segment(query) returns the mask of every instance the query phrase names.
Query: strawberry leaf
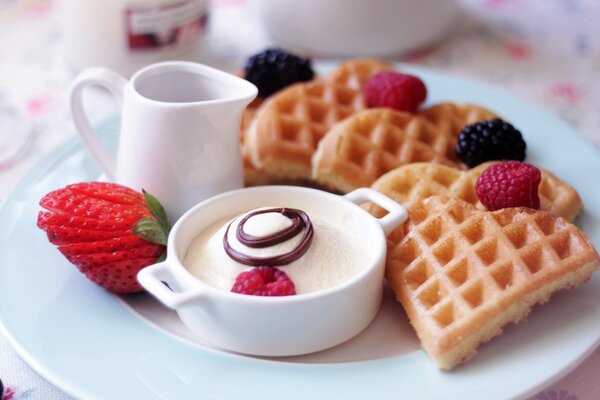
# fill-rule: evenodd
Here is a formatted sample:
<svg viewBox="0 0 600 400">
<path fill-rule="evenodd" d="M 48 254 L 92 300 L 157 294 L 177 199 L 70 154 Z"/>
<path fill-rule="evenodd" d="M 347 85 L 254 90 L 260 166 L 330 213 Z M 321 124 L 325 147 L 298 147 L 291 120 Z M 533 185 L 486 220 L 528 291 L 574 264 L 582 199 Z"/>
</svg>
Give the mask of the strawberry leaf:
<svg viewBox="0 0 600 400">
<path fill-rule="evenodd" d="M 167 244 L 168 233 L 164 230 L 162 225 L 158 221 L 154 219 L 149 217 L 141 218 L 132 229 L 132 233 L 148 241 L 149 242 L 166 246 Z"/>
<path fill-rule="evenodd" d="M 162 226 L 164 230 L 168 236 L 171 227 L 168 220 L 167 214 L 164 208 L 160 202 L 152 195 L 143 189 L 142 189 L 146 202 L 147 206 L 158 222 Z"/>
</svg>

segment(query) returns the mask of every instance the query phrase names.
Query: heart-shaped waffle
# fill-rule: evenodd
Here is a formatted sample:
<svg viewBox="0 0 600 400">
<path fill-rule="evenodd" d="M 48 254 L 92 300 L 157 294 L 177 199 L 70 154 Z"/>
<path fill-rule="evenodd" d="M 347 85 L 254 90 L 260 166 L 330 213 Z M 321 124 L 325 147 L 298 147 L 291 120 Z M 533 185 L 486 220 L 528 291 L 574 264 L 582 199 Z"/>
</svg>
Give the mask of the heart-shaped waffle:
<svg viewBox="0 0 600 400">
<path fill-rule="evenodd" d="M 456 169 L 433 163 L 418 163 L 408 164 L 397 168 L 380 177 L 371 187 L 376 190 L 392 198 L 397 202 L 406 206 L 416 201 L 434 195 L 447 195 L 458 198 L 476 206 L 480 209 L 486 209 L 479 200 L 475 190 L 475 184 L 484 169 L 497 162 L 487 162 L 467 171 L 460 171 Z M 542 176 L 538 191 L 540 199 L 540 209 L 572 221 L 584 206 L 576 190 L 571 186 L 546 170 L 540 169 Z M 386 212 L 379 207 L 370 204 L 367 209 L 376 216 L 381 216 Z"/>
<path fill-rule="evenodd" d="M 546 212 L 523 208 L 509 208 L 493 212 L 479 210 L 464 201 L 450 197 L 433 196 L 413 203 L 409 208 L 409 217 L 406 223 L 389 237 L 386 276 L 398 299 L 402 304 L 426 351 L 442 369 L 448 369 L 473 357 L 479 344 L 501 333 L 503 327 L 510 322 L 517 322 L 527 315 L 534 304 L 546 302 L 552 293 L 560 289 L 575 287 L 589 278 L 593 271 L 600 267 L 600 259 L 592 244 L 582 231 L 564 219 Z"/>
<path fill-rule="evenodd" d="M 346 193 L 360 187 L 369 186 L 383 174 L 401 165 L 426 161 L 439 163 L 457 168 L 464 168 L 464 164 L 455 156 L 455 148 L 458 136 L 465 125 L 496 117 L 492 112 L 479 106 L 466 104 L 442 103 L 413 114 L 382 108 L 371 109 L 358 112 L 333 126 L 320 142 L 312 160 L 313 178 L 318 184 L 331 190 Z"/>
<path fill-rule="evenodd" d="M 311 180 L 311 159 L 319 141 L 333 124 L 366 107 L 362 92 L 362 86 L 371 76 L 380 71 L 393 69 L 390 65 L 375 60 L 359 59 L 344 62 L 326 77 L 308 82 L 295 84 L 272 95 L 259 107 L 256 117 L 247 133 L 247 144 L 251 162 L 259 170 L 284 180 Z"/>
</svg>

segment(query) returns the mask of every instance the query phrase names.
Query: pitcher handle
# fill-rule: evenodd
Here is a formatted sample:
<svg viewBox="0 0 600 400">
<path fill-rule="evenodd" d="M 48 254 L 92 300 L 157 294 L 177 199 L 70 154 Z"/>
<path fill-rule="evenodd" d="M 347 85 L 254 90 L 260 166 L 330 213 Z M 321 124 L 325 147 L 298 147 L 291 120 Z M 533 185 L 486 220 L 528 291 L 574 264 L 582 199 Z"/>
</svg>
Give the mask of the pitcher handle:
<svg viewBox="0 0 600 400">
<path fill-rule="evenodd" d="M 125 88 L 128 81 L 120 75 L 106 68 L 99 67 L 95 67 L 84 70 L 77 76 L 72 85 L 70 91 L 70 103 L 72 115 L 76 129 L 87 149 L 98 162 L 106 174 L 109 180 L 114 181 L 115 175 L 115 161 L 106 148 L 99 139 L 88 118 L 83 105 L 83 92 L 86 87 L 90 85 L 97 85 L 102 87 L 109 91 L 116 99 L 120 106 L 122 106 Z"/>
<path fill-rule="evenodd" d="M 392 199 L 370 188 L 359 188 L 343 196 L 355 204 L 359 205 L 365 202 L 370 201 L 387 210 L 388 214 L 381 218 L 376 219 L 387 237 L 390 233 L 400 225 L 405 222 L 408 217 L 408 213 L 405 207 L 404 207 Z"/>
</svg>

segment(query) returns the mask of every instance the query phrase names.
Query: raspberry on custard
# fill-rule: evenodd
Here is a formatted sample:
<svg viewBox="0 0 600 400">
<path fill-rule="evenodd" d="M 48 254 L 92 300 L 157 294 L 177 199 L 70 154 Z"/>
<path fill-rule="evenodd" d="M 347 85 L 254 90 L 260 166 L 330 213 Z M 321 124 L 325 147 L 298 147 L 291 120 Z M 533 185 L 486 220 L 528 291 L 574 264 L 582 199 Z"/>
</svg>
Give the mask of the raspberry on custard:
<svg viewBox="0 0 600 400">
<path fill-rule="evenodd" d="M 540 205 L 538 190 L 541 179 L 541 171 L 533 165 L 527 163 L 515 161 L 509 161 L 492 165 L 484 170 L 476 182 L 475 190 L 478 196 L 483 205 L 490 211 L 511 207 L 526 207 L 539 209 Z"/>
<path fill-rule="evenodd" d="M 427 89 L 421 79 L 415 76 L 391 71 L 384 71 L 376 74 L 368 80 L 364 86 L 363 91 L 366 101 L 369 107 L 388 107 L 399 111 L 416 112 L 420 105 L 427 98 Z"/>
<path fill-rule="evenodd" d="M 238 275 L 232 288 L 231 292 L 250 295 L 263 296 L 280 296 L 295 295 L 296 293 L 294 284 L 285 272 L 277 268 L 266 266 L 255 267 L 250 270 L 242 272 Z"/>
</svg>

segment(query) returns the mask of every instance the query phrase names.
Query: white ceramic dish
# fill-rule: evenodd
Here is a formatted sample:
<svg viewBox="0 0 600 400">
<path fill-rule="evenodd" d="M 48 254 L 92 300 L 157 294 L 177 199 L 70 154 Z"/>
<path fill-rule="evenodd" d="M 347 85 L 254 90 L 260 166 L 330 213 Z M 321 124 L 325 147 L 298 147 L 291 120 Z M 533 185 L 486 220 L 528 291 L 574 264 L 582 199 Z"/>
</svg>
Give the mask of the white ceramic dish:
<svg viewBox="0 0 600 400">
<path fill-rule="evenodd" d="M 310 54 L 328 57 L 349 57 L 359 54 L 366 56 L 391 56 L 412 51 L 432 44 L 450 31 L 455 21 L 459 10 L 456 0 L 379 0 L 359 1 L 337 0 L 277 0 L 250 0 L 258 19 L 268 34 L 280 45 L 304 51 Z"/>
<path fill-rule="evenodd" d="M 78 143 L 73 142 L 38 166 L 6 200 L 0 214 L 0 329 L 23 358 L 49 381 L 76 397 L 88 400 L 101 399 L 236 399 L 265 400 L 285 393 L 287 399 L 327 398 L 338 399 L 395 398 L 461 400 L 467 398 L 493 400 L 524 399 L 570 371 L 598 345 L 600 340 L 600 274 L 595 274 L 588 283 L 573 291 L 557 294 L 549 303 L 535 308 L 526 322 L 508 328 L 501 336 L 482 346 L 476 358 L 451 373 L 442 373 L 419 348 L 416 336 L 390 292 L 386 290 L 380 311 L 368 328 L 348 342 L 322 352 L 282 359 L 266 359 L 236 355 L 215 349 L 201 340 L 182 324 L 177 316 L 149 296 L 116 297 L 97 288 L 68 263 L 47 241 L 44 233 L 35 227 L 39 199 L 49 191 L 76 181 L 96 179 L 101 171 Z M 592 178 L 600 175 L 600 154 L 568 125 L 539 108 L 486 85 L 421 69 L 398 67 L 423 77 L 428 86 L 431 103 L 450 100 L 475 102 L 498 111 L 522 130 L 528 145 L 528 161 L 550 170 L 573 185 L 581 195 L 586 208 L 576 222 L 600 249 L 600 188 Z M 100 127 L 103 137 L 115 147 L 117 124 L 115 120 Z M 332 66 L 319 64 L 321 70 Z"/>
<path fill-rule="evenodd" d="M 159 198 L 171 219 L 175 220 L 197 203 L 222 192 L 242 188 L 244 184 L 242 160 L 239 155 L 239 129 L 241 117 L 246 107 L 257 96 L 257 87 L 248 81 L 203 64 L 179 61 L 170 61 L 150 65 L 136 72 L 129 81 L 112 70 L 99 67 L 86 69 L 75 78 L 70 91 L 71 114 L 76 128 L 85 146 L 102 167 L 109 180 L 134 188 L 143 188 Z M 115 158 L 105 149 L 89 122 L 83 103 L 84 90 L 91 86 L 99 86 L 112 94 L 121 108 L 121 123 L 119 149 Z"/>
<path fill-rule="evenodd" d="M 369 188 L 358 189 L 342 197 L 311 188 L 280 186 L 264 186 L 228 192 L 200 203 L 179 219 L 170 233 L 166 261 L 141 270 L 137 277 L 141 284 L 164 304 L 177 311 L 182 320 L 197 336 L 218 347 L 240 353 L 265 356 L 286 356 L 310 353 L 338 345 L 361 332 L 375 318 L 382 299 L 386 250 L 386 236 L 408 218 L 406 209 L 387 197 Z M 362 232 L 361 253 L 368 255 L 367 262 L 359 273 L 343 284 L 315 292 L 283 297 L 264 297 L 241 295 L 216 289 L 196 278 L 184 267 L 183 260 L 193 240 L 216 221 L 266 206 L 299 208 L 309 214 L 325 215 L 335 221 L 343 219 L 345 225 L 353 232 Z M 370 200 L 390 211 L 385 217 L 377 220 L 358 205 Z M 334 263 L 327 268 L 344 267 Z"/>
</svg>

